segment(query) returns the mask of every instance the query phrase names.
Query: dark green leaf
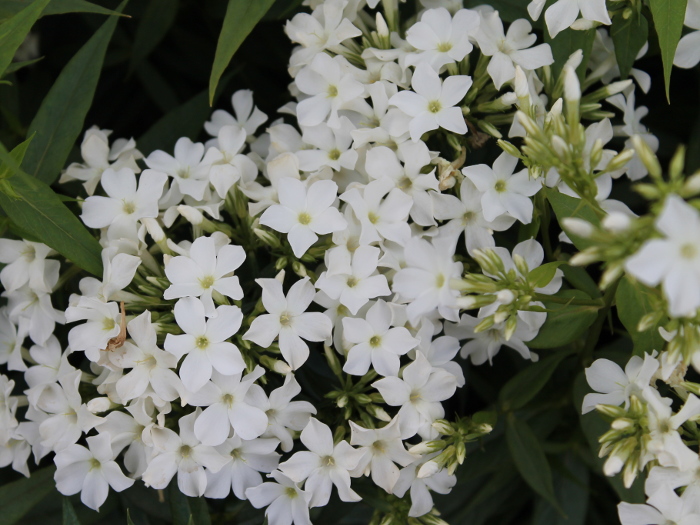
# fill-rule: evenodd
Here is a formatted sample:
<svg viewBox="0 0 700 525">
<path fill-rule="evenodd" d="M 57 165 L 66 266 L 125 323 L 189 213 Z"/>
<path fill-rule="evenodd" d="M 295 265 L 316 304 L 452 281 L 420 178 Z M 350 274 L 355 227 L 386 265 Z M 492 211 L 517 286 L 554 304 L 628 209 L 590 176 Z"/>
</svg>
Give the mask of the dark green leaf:
<svg viewBox="0 0 700 525">
<path fill-rule="evenodd" d="M 528 282 L 537 288 L 541 288 L 550 283 L 554 276 L 558 267 L 567 263 L 564 261 L 555 261 L 540 266 L 531 271 L 528 276 Z"/>
<path fill-rule="evenodd" d="M 651 292 L 643 285 L 625 276 L 620 282 L 616 291 L 616 304 L 618 316 L 630 335 L 634 344 L 634 354 L 642 356 L 655 350 L 662 350 L 665 342 L 658 332 L 659 323 L 642 332 L 638 331 L 637 327 L 640 320 L 645 315 L 654 311 L 650 298 Z"/>
<path fill-rule="evenodd" d="M 523 407 L 531 400 L 535 397 L 546 384 L 561 362 L 574 351 L 572 349 L 567 349 L 548 356 L 536 363 L 529 364 L 522 370 L 504 385 L 499 394 L 499 401 L 504 411 L 512 411 L 517 410 Z"/>
<path fill-rule="evenodd" d="M 563 456 L 563 464 L 561 468 L 566 470 L 562 472 L 553 467 L 553 482 L 557 499 L 561 504 L 566 517 L 558 514 L 554 508 L 542 498 L 535 505 L 535 514 L 532 525 L 585 525 L 589 495 L 589 471 L 587 466 L 571 452 Z"/>
<path fill-rule="evenodd" d="M 212 105 L 218 83 L 224 71 L 229 64 L 236 51 L 274 2 L 274 0 L 229 0 L 227 10 L 219 37 L 209 83 L 209 104 Z"/>
<path fill-rule="evenodd" d="M 475 413 L 472 417 L 472 421 L 476 424 L 485 424 L 495 427 L 497 423 L 498 419 L 498 413 L 495 411 L 481 411 Z"/>
<path fill-rule="evenodd" d="M 111 10 L 84 0 L 52 0 L 49 4 L 43 11 L 41 16 L 65 14 L 75 12 L 79 12 L 109 15 L 115 15 L 126 16 Z M 0 0 L 0 20 L 12 17 L 15 14 L 25 8 L 28 4 L 35 3 L 40 0 Z"/>
<path fill-rule="evenodd" d="M 582 219 L 587 221 L 594 225 L 599 225 L 599 220 L 594 210 L 587 204 L 583 200 L 570 197 L 561 193 L 557 189 L 543 188 L 558 220 L 561 226 L 564 218 L 574 217 Z M 579 250 L 583 250 L 592 244 L 589 240 L 577 236 L 568 231 L 567 234 L 574 244 Z"/>
<path fill-rule="evenodd" d="M 0 488 L 0 507 L 2 514 L 2 525 L 12 525 L 18 522 L 21 518 L 54 489 L 55 485 L 53 478 L 55 469 L 52 465 L 32 473 L 30 478 L 21 479 L 4 485 Z"/>
<path fill-rule="evenodd" d="M 552 39 L 548 31 L 544 31 L 545 42 L 550 45 L 554 59 L 552 70 L 556 79 L 562 71 L 564 65 L 573 53 L 579 49 L 583 51 L 583 59 L 576 71 L 581 79 L 584 76 L 595 38 L 596 30 L 592 29 L 584 31 L 569 29 L 565 29 Z"/>
<path fill-rule="evenodd" d="M 190 497 L 188 500 L 191 512 L 191 519 L 195 525 L 211 525 L 211 519 L 208 506 L 205 498 L 201 497 L 197 498 Z"/>
<path fill-rule="evenodd" d="M 172 517 L 173 525 L 189 525 L 192 520 L 192 515 L 187 496 L 181 493 L 178 486 L 176 478 L 174 478 L 168 486 L 168 495 Z"/>
<path fill-rule="evenodd" d="M 555 497 L 550 466 L 541 447 L 540 441 L 535 435 L 527 423 L 517 418 L 512 413 L 507 417 L 506 428 L 506 437 L 511 456 L 519 472 L 523 478 L 533 490 L 544 498 L 556 508 L 560 510 L 560 506 Z"/>
<path fill-rule="evenodd" d="M 28 134 L 36 133 L 22 166 L 25 171 L 48 184 L 53 183 L 60 173 L 75 142 L 83 130 L 85 117 L 92 103 L 107 48 L 117 23 L 119 17 L 110 17 L 93 35 L 90 39 L 75 55 L 63 69 L 42 103 L 40 108 L 29 127 Z M 120 13 L 127 0 L 117 9 Z"/>
<path fill-rule="evenodd" d="M 49 3 L 49 0 L 38 0 L 20 11 L 11 18 L 0 24 L 0 78 L 4 75 L 6 70 L 10 64 L 17 50 L 24 40 L 46 5 Z"/>
<path fill-rule="evenodd" d="M 14 150 L 11 156 L 4 147 L 0 146 L 0 161 L 5 165 L 0 168 L 0 175 L 9 168 L 13 174 L 8 178 L 2 178 L 3 182 L 9 185 L 10 191 L 0 194 L 0 206 L 11 220 L 22 230 L 26 230 L 30 235 L 54 249 L 83 269 L 97 276 L 102 277 L 101 248 L 98 242 L 87 230 L 80 221 L 62 202 L 49 186 L 21 171 L 12 155 L 21 156 L 17 150 L 26 147 L 26 141 Z"/>
<path fill-rule="evenodd" d="M 132 71 L 150 54 L 166 35 L 175 20 L 178 10 L 178 0 L 152 0 L 147 6 L 142 17 L 139 21 L 134 38 L 130 69 Z"/>
<path fill-rule="evenodd" d="M 682 33 L 687 5 L 687 0 L 648 0 L 653 18 L 655 29 L 657 34 L 663 62 L 664 76 L 667 98 L 670 104 L 670 79 L 676 50 Z"/>
<path fill-rule="evenodd" d="M 614 43 L 616 57 L 620 71 L 620 74 L 623 79 L 627 78 L 640 51 L 647 42 L 648 36 L 648 23 L 645 17 L 641 13 L 635 10 L 631 16 L 626 20 L 620 15 L 615 16 L 610 30 L 610 34 Z"/>
<path fill-rule="evenodd" d="M 577 305 L 556 303 L 552 301 L 543 300 L 546 309 L 550 310 L 547 314 L 547 318 L 544 324 L 540 329 L 537 337 L 526 343 L 529 347 L 537 349 L 556 348 L 570 343 L 580 337 L 595 320 L 597 316 L 598 308 L 594 306 Z M 591 300 L 587 294 L 579 290 L 560 290 L 555 297 L 579 300 Z"/>
<path fill-rule="evenodd" d="M 127 525 L 135 525 L 132 519 L 131 520 L 130 511 L 128 508 L 127 510 Z"/>
<path fill-rule="evenodd" d="M 72 504 L 68 498 L 64 496 L 62 499 L 63 503 L 62 504 L 63 513 L 62 511 L 62 525 L 80 525 L 78 518 Z"/>
<path fill-rule="evenodd" d="M 9 65 L 5 71 L 5 74 L 10 74 L 15 72 L 23 68 L 31 65 L 43 60 L 44 57 L 40 57 L 32 60 L 23 61 L 19 62 L 13 62 Z"/>
<path fill-rule="evenodd" d="M 524 18 L 530 20 L 527 10 L 527 2 L 520 0 L 489 0 L 488 5 L 499 11 L 500 18 L 508 23 L 518 19 Z M 467 8 L 473 8 L 479 6 L 484 5 L 484 0 L 465 0 L 464 5 Z"/>
<path fill-rule="evenodd" d="M 564 274 L 564 278 L 574 287 L 586 293 L 593 298 L 597 298 L 601 296 L 598 286 L 585 269 L 577 266 L 563 265 L 561 268 Z"/>
</svg>

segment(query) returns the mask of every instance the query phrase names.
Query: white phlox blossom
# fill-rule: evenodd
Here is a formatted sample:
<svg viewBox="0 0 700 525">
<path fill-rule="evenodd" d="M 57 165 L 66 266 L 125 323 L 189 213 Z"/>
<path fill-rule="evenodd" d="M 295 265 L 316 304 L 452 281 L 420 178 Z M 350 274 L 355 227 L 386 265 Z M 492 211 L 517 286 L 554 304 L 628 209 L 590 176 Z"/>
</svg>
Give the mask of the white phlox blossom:
<svg viewBox="0 0 700 525">
<path fill-rule="evenodd" d="M 0 263 L 5 265 L 0 272 L 0 281 L 6 292 L 13 292 L 28 284 L 30 289 L 38 291 L 51 292 L 49 284 L 57 281 L 60 265 L 59 261 L 46 258 L 56 253 L 46 245 L 29 241 L 21 241 L 6 239 L 0 239 Z"/>
<path fill-rule="evenodd" d="M 308 492 L 300 489 L 299 485 L 279 471 L 274 471 L 270 475 L 277 483 L 266 482 L 254 487 L 248 488 L 244 493 L 254 507 L 259 508 L 266 507 L 265 514 L 269 522 L 281 525 L 312 525 L 309 516 L 309 502 L 312 495 Z"/>
<path fill-rule="evenodd" d="M 174 156 L 160 150 L 152 152 L 145 160 L 146 165 L 156 172 L 167 175 L 173 178 L 171 190 L 193 198 L 198 201 L 203 199 L 209 186 L 208 171 L 209 166 L 201 164 L 205 149 L 204 145 L 200 143 L 193 143 L 190 139 L 183 137 L 177 141 L 174 150 Z"/>
<path fill-rule="evenodd" d="M 697 0 L 688 0 L 685 14 L 684 25 L 693 30 L 682 37 L 679 42 L 675 52 L 674 61 L 675 66 L 683 68 L 694 68 L 700 61 L 700 2 Z"/>
<path fill-rule="evenodd" d="M 215 137 L 219 137 L 219 143 L 217 147 L 222 148 L 220 133 L 223 128 L 229 126 L 239 129 L 245 132 L 245 137 L 253 137 L 256 131 L 261 125 L 267 121 L 267 115 L 260 110 L 254 105 L 253 96 L 253 92 L 249 90 L 238 90 L 231 96 L 231 103 L 235 116 L 223 110 L 214 110 L 209 121 L 205 122 L 204 127 L 206 132 Z"/>
<path fill-rule="evenodd" d="M 608 25 L 612 23 L 608 14 L 605 0 L 558 0 L 547 8 L 545 15 L 545 21 L 551 37 L 553 38 L 563 30 L 569 28 L 584 30 L 594 26 L 593 22 Z M 545 6 L 547 0 L 532 0 L 527 7 L 529 13 L 533 20 L 537 20 Z M 581 19 L 577 18 L 581 13 Z"/>
<path fill-rule="evenodd" d="M 393 494 L 399 497 L 403 497 L 408 491 L 410 495 L 411 503 L 408 516 L 413 517 L 419 517 L 428 513 L 433 507 L 433 499 L 430 493 L 431 491 L 440 494 L 449 494 L 457 482 L 456 475 L 450 475 L 445 468 L 430 476 L 424 477 L 418 477 L 418 472 L 423 465 L 437 454 L 434 453 L 415 461 L 401 470 L 399 478 L 393 488 Z"/>
</svg>

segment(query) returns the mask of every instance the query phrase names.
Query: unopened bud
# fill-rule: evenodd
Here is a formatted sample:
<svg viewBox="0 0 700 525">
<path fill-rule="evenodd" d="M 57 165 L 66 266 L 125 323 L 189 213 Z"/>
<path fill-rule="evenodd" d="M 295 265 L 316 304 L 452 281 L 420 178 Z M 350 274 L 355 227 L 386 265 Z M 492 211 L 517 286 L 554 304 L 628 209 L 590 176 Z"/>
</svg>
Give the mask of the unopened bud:
<svg viewBox="0 0 700 525">
<path fill-rule="evenodd" d="M 156 219 L 152 218 L 142 218 L 141 221 L 144 225 L 149 235 L 150 235 L 154 242 L 159 243 L 163 242 L 166 237 L 164 232 L 162 228 Z"/>
<path fill-rule="evenodd" d="M 531 105 L 529 85 L 528 80 L 526 75 L 520 66 L 516 66 L 515 70 L 514 89 L 520 106 L 527 108 Z"/>
<path fill-rule="evenodd" d="M 659 180 L 662 176 L 662 169 L 656 156 L 644 139 L 639 135 L 634 135 L 631 139 L 635 149 L 640 159 L 647 169 L 651 177 Z"/>
<path fill-rule="evenodd" d="M 580 237 L 587 238 L 591 236 L 595 230 L 595 229 L 591 223 L 583 219 L 572 217 L 562 219 L 562 226 L 567 232 Z"/>
<path fill-rule="evenodd" d="M 574 67 L 567 64 L 563 69 L 564 81 L 564 97 L 567 103 L 576 103 L 576 107 L 578 108 L 578 103 L 581 98 L 581 89 L 579 79 Z"/>
<path fill-rule="evenodd" d="M 111 402 L 109 398 L 105 397 L 97 397 L 99 398 L 94 398 L 87 402 L 87 407 L 88 411 L 94 414 L 102 413 L 107 411 L 111 409 L 115 405 Z"/>
<path fill-rule="evenodd" d="M 512 290 L 507 289 L 503 289 L 498 292 L 496 296 L 498 302 L 504 305 L 508 305 L 512 303 L 516 298 L 516 294 L 511 291 Z"/>
<path fill-rule="evenodd" d="M 628 418 L 620 418 L 612 421 L 611 427 L 616 430 L 625 430 L 634 427 L 634 421 Z"/>
<path fill-rule="evenodd" d="M 507 141 L 500 139 L 497 143 L 501 149 L 510 155 L 517 158 L 521 157 L 521 153 L 519 149 L 514 145 Z"/>
<path fill-rule="evenodd" d="M 434 475 L 441 470 L 440 466 L 436 462 L 432 460 L 423 464 L 418 471 L 417 476 L 418 479 L 424 479 L 430 477 Z"/>
<path fill-rule="evenodd" d="M 444 440 L 431 440 L 433 441 L 422 442 L 418 444 L 413 446 L 408 449 L 409 453 L 417 455 L 424 455 L 432 453 L 441 450 L 445 447 L 446 443 Z"/>
<path fill-rule="evenodd" d="M 348 398 L 346 395 L 342 395 L 338 397 L 336 401 L 336 405 L 340 408 L 342 408 L 346 406 L 348 402 Z"/>
<path fill-rule="evenodd" d="M 529 135 L 533 135 L 535 136 L 539 134 L 541 130 L 535 121 L 522 111 L 518 111 L 516 114 L 516 117 L 520 123 Z"/>
<path fill-rule="evenodd" d="M 376 22 L 377 33 L 380 37 L 384 38 L 388 38 L 390 35 L 390 31 L 388 26 L 384 18 L 381 13 L 382 12 L 377 11 L 375 20 Z"/>
<path fill-rule="evenodd" d="M 669 175 L 672 180 L 679 180 L 683 175 L 685 167 L 685 155 L 686 151 L 684 145 L 679 145 L 669 165 Z"/>
<path fill-rule="evenodd" d="M 201 211 L 191 206 L 181 205 L 177 207 L 178 213 L 182 216 L 189 222 L 193 225 L 201 225 L 204 219 L 204 217 Z"/>
<path fill-rule="evenodd" d="M 565 162 L 569 162 L 570 157 L 569 144 L 561 137 L 557 135 L 551 137 L 551 146 L 553 147 L 554 151 L 559 159 Z"/>
<path fill-rule="evenodd" d="M 515 265 L 518 271 L 523 275 L 527 275 L 529 272 L 529 267 L 527 262 L 524 257 L 519 254 L 513 254 L 512 258 Z"/>
<path fill-rule="evenodd" d="M 461 310 L 468 310 L 475 309 L 492 304 L 497 298 L 493 295 L 471 295 L 467 296 L 463 296 L 456 299 L 456 306 Z"/>
<path fill-rule="evenodd" d="M 628 214 L 621 212 L 610 212 L 602 221 L 602 226 L 607 230 L 614 233 L 621 233 L 625 231 L 630 227 L 632 221 Z"/>
<path fill-rule="evenodd" d="M 369 413 L 374 417 L 382 421 L 387 422 L 391 422 L 392 418 L 382 407 L 372 404 L 365 406 L 365 410 Z"/>
<path fill-rule="evenodd" d="M 573 266 L 585 266 L 594 262 L 600 261 L 600 255 L 597 250 L 586 250 L 576 254 L 570 259 L 569 263 Z"/>
<path fill-rule="evenodd" d="M 308 276 L 305 265 L 299 261 L 293 261 L 292 264 L 292 268 L 295 273 L 300 277 L 304 278 Z"/>
<path fill-rule="evenodd" d="M 507 318 L 505 326 L 505 330 L 504 335 L 506 341 L 509 341 L 515 332 L 517 328 L 517 316 L 513 315 Z"/>
<path fill-rule="evenodd" d="M 624 150 L 612 159 L 610 161 L 605 168 L 605 171 L 610 172 L 614 172 L 618 170 L 622 169 L 631 161 L 635 154 L 634 150 L 628 149 Z"/>
<path fill-rule="evenodd" d="M 264 243 L 269 246 L 273 248 L 277 248 L 280 246 L 280 242 L 278 238 L 272 233 L 268 231 L 258 228 L 253 228 L 253 233 Z"/>
<path fill-rule="evenodd" d="M 447 420 L 441 419 L 433 422 L 431 426 L 440 434 L 450 436 L 454 434 L 454 429 L 450 423 Z"/>
</svg>

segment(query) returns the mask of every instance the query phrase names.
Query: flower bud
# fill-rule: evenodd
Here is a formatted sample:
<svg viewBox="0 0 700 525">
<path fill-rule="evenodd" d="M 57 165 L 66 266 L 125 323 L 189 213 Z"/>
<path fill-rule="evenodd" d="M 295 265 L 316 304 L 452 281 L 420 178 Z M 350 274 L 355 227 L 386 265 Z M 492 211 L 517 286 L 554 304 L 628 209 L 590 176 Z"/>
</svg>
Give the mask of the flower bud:
<svg viewBox="0 0 700 525">
<path fill-rule="evenodd" d="M 102 413 L 107 411 L 111 409 L 115 405 L 111 402 L 109 398 L 105 397 L 97 397 L 99 398 L 94 398 L 87 402 L 87 407 L 88 411 L 94 414 Z"/>
<path fill-rule="evenodd" d="M 388 26 L 384 18 L 381 13 L 382 12 L 377 11 L 375 20 L 376 22 L 377 34 L 382 38 L 388 38 L 390 35 L 390 31 Z"/>
<path fill-rule="evenodd" d="M 508 305 L 512 303 L 516 298 L 516 294 L 508 289 L 504 289 L 499 291 L 496 295 L 497 301 L 504 305 Z"/>
<path fill-rule="evenodd" d="M 468 296 L 463 296 L 456 299 L 456 306 L 461 310 L 469 310 L 483 307 L 491 304 L 496 301 L 496 297 L 492 295 L 470 295 Z"/>
<path fill-rule="evenodd" d="M 640 135 L 635 135 L 630 138 L 640 159 L 647 169 L 651 177 L 659 180 L 662 176 L 662 169 L 656 156 L 649 146 Z"/>
<path fill-rule="evenodd" d="M 177 207 L 178 213 L 182 216 L 189 222 L 193 225 L 197 226 L 202 224 L 204 217 L 201 211 L 191 206 L 181 205 Z"/>
<path fill-rule="evenodd" d="M 517 158 L 521 158 L 521 152 L 516 146 L 509 142 L 501 139 L 499 139 L 497 143 L 501 149 L 510 155 Z"/>
<path fill-rule="evenodd" d="M 626 214 L 621 212 L 610 212 L 602 221 L 602 226 L 607 230 L 614 233 L 621 233 L 627 230 L 630 226 L 632 221 L 630 217 Z"/>
<path fill-rule="evenodd" d="M 573 217 L 567 217 L 562 220 L 562 225 L 565 230 L 574 235 L 585 238 L 590 237 L 594 233 L 595 229 L 592 224 L 585 220 Z"/>
<path fill-rule="evenodd" d="M 618 170 L 622 169 L 631 161 L 635 154 L 634 150 L 626 149 L 628 150 L 624 150 L 613 158 L 606 166 L 605 171 L 610 172 L 614 172 Z"/>
<path fill-rule="evenodd" d="M 445 447 L 446 443 L 444 440 L 431 440 L 433 441 L 422 442 L 418 444 L 413 446 L 408 449 L 409 453 L 417 455 L 424 455 L 432 453 L 441 450 Z"/>
<path fill-rule="evenodd" d="M 424 479 L 430 477 L 434 475 L 441 470 L 439 465 L 433 460 L 432 460 L 423 464 L 418 471 L 417 476 L 418 479 Z"/>
</svg>

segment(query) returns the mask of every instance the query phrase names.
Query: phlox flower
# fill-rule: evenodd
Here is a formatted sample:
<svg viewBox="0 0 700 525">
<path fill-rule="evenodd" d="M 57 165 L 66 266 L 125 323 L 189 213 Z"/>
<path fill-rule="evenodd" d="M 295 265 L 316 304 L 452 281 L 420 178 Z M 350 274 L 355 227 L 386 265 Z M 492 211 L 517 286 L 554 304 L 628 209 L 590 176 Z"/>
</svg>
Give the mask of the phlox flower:
<svg viewBox="0 0 700 525">
<path fill-rule="evenodd" d="M 261 124 L 267 121 L 267 115 L 257 108 L 254 104 L 252 90 L 237 90 L 231 97 L 231 102 L 235 117 L 226 111 L 218 109 L 213 112 L 209 121 L 205 122 L 204 127 L 207 133 L 221 140 L 220 132 L 224 127 L 229 126 L 244 131 L 247 137 L 252 137 Z M 218 146 L 221 147 L 221 141 Z"/>
<path fill-rule="evenodd" d="M 34 290 L 46 292 L 52 292 L 49 284 L 57 281 L 60 265 L 59 261 L 45 258 L 56 253 L 52 249 L 42 243 L 38 243 L 22 240 L 0 239 L 0 263 L 5 265 L 0 272 L 0 282 L 7 292 L 12 292 L 27 284 Z"/>
<path fill-rule="evenodd" d="M 693 525 L 700 522 L 700 487 L 690 485 L 680 497 L 671 489 L 667 487 L 662 487 L 649 497 L 646 504 L 632 504 L 622 501 L 618 506 L 618 513 L 622 525 L 664 525 L 670 523 L 681 525 Z"/>
<path fill-rule="evenodd" d="M 442 469 L 430 476 L 426 477 L 418 477 L 417 474 L 420 469 L 426 462 L 431 460 L 438 453 L 434 453 L 415 461 L 401 470 L 399 478 L 396 483 L 392 493 L 401 499 L 410 488 L 411 505 L 408 516 L 413 517 L 419 517 L 424 515 L 431 511 L 433 507 L 433 499 L 430 493 L 431 491 L 441 494 L 449 494 L 457 482 L 456 476 L 448 474 L 447 469 Z"/>
<path fill-rule="evenodd" d="M 255 508 L 267 507 L 265 513 L 269 525 L 312 525 L 309 516 L 309 502 L 312 494 L 300 489 L 298 485 L 279 471 L 274 471 L 270 475 L 277 483 L 266 482 L 254 487 L 248 488 L 245 492 L 246 497 Z"/>
<path fill-rule="evenodd" d="M 188 137 L 182 137 L 176 142 L 173 156 L 160 150 L 153 151 L 145 160 L 148 167 L 157 172 L 165 173 L 174 179 L 170 191 L 194 198 L 197 202 L 202 200 L 209 185 L 208 173 L 210 167 L 201 164 L 205 148 L 202 143 L 193 143 Z"/>
<path fill-rule="evenodd" d="M 560 32 L 570 27 L 577 29 L 589 29 L 593 26 L 592 22 L 608 25 L 612 23 L 608 14 L 605 0 L 558 0 L 547 8 L 545 19 L 550 36 L 554 38 Z M 528 11 L 533 20 L 537 20 L 545 6 L 547 0 L 533 0 L 528 6 Z M 582 19 L 576 21 L 580 12 Z"/>
</svg>

